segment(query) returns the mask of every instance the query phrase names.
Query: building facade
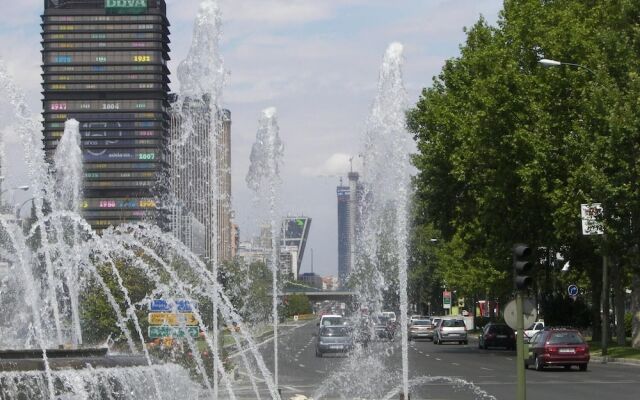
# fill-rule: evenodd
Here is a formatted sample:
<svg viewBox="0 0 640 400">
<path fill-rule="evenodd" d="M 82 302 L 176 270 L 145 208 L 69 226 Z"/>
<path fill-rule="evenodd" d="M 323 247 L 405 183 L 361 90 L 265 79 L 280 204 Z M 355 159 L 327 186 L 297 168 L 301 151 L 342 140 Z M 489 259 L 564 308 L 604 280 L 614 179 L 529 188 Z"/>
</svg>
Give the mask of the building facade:
<svg viewBox="0 0 640 400">
<path fill-rule="evenodd" d="M 79 120 L 84 166 L 84 202 L 82 206 L 84 216 L 95 230 L 122 223 L 146 220 L 164 226 L 167 222 L 166 213 L 162 211 L 158 195 L 166 191 L 168 127 L 169 59 L 169 27 L 164 0 L 44 0 L 44 12 L 42 16 L 43 124 L 43 141 L 47 157 L 51 158 L 63 133 L 65 120 L 73 118 Z"/>
<path fill-rule="evenodd" d="M 187 215 L 192 215 L 204 228 L 204 253 L 200 253 L 192 250 L 208 260 L 214 258 L 219 262 L 232 258 L 234 242 L 231 214 L 231 142 L 230 138 L 231 124 L 231 115 L 229 110 L 224 110 L 215 117 L 207 99 L 184 99 L 180 101 L 173 101 L 174 106 L 171 111 L 170 134 L 171 139 L 169 160 L 170 170 L 170 184 L 171 222 L 172 228 L 178 226 L 180 219 Z M 172 229 L 175 235 L 186 244 L 188 234 L 183 231 Z"/>
</svg>

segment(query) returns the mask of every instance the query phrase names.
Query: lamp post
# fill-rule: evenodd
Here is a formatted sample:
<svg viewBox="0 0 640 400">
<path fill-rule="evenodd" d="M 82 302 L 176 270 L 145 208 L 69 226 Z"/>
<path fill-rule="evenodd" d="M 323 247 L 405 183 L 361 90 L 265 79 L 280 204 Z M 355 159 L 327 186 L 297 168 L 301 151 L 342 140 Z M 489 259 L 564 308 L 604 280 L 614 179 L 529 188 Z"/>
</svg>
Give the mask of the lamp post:
<svg viewBox="0 0 640 400">
<path fill-rule="evenodd" d="M 16 219 L 20 219 L 21 213 L 22 208 L 29 202 L 34 202 L 32 201 L 36 198 L 34 197 L 32 197 L 26 200 L 22 203 L 20 205 L 16 204 L 16 209 L 15 207 L 16 215 Z"/>
<path fill-rule="evenodd" d="M 608 313 L 609 309 L 608 282 L 608 257 L 605 250 L 603 248 L 602 273 L 602 279 L 601 308 L 601 353 L 603 357 L 603 362 L 607 363 L 608 349 L 609 322 Z M 557 67 L 565 65 L 589 71 L 595 78 L 596 72 L 581 64 L 564 62 L 550 59 L 543 58 L 538 61 L 538 63 L 545 67 Z M 603 233 L 603 243 L 605 236 Z"/>
<path fill-rule="evenodd" d="M 3 196 L 5 192 L 11 191 L 13 197 L 13 192 L 16 190 L 20 190 L 25 191 L 29 190 L 30 186 L 26 185 L 21 185 L 23 186 L 18 186 L 5 189 L 0 192 L 0 206 L 3 202 L 2 201 L 2 194 Z M 1 178 L 0 176 L 0 180 L 4 180 L 4 176 L 2 176 Z M 13 203 L 13 199 L 12 197 L 11 199 L 11 203 Z"/>
</svg>

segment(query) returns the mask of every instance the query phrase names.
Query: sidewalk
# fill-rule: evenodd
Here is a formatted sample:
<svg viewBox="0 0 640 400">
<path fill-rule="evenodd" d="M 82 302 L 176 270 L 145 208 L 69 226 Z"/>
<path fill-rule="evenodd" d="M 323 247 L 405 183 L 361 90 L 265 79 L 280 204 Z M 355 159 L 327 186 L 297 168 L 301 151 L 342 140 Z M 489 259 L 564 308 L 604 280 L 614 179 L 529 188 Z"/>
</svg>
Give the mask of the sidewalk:
<svg viewBox="0 0 640 400">
<path fill-rule="evenodd" d="M 590 361 L 592 362 L 605 363 L 616 363 L 628 365 L 635 365 L 640 366 L 640 360 L 627 358 L 615 358 L 608 356 L 606 357 L 591 355 Z"/>
</svg>

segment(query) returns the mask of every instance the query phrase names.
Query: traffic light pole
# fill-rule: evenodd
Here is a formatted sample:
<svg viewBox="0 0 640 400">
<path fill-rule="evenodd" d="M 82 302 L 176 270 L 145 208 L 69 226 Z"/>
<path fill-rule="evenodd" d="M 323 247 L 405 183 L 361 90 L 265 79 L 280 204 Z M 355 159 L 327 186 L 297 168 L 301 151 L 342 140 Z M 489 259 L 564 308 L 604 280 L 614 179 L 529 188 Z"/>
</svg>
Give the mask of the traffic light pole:
<svg viewBox="0 0 640 400">
<path fill-rule="evenodd" d="M 609 295 L 608 272 L 608 258 L 605 252 L 602 263 L 602 281 L 601 304 L 602 315 L 601 318 L 601 353 L 604 363 L 606 363 L 608 358 L 609 321 Z"/>
<path fill-rule="evenodd" d="M 517 368 L 517 400 L 526 400 L 526 385 L 525 368 L 524 364 L 525 360 L 524 347 L 524 327 L 523 304 L 523 299 L 522 292 L 518 290 L 516 293 L 516 312 L 517 338 L 516 336 L 517 354 L 516 360 Z"/>
</svg>

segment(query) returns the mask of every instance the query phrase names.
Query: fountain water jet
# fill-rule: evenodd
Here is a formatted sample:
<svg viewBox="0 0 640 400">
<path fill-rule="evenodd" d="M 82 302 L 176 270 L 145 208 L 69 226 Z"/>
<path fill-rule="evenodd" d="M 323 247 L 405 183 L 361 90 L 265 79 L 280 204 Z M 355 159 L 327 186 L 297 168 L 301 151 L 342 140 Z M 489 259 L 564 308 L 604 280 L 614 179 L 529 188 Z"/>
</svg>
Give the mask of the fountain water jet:
<svg viewBox="0 0 640 400">
<path fill-rule="evenodd" d="M 279 128 L 277 122 L 276 109 L 272 107 L 263 110 L 256 136 L 256 141 L 253 146 L 250 157 L 250 167 L 246 179 L 248 186 L 253 192 L 258 206 L 267 207 L 268 211 L 268 218 L 271 235 L 271 254 L 270 259 L 272 274 L 272 312 L 274 335 L 274 381 L 276 388 L 278 384 L 278 281 L 279 256 L 278 258 L 280 224 L 277 220 L 277 214 L 279 203 L 281 181 L 279 174 L 282 162 L 284 147 L 279 137 Z"/>
<path fill-rule="evenodd" d="M 392 43 L 386 51 L 380 73 L 377 92 L 367 123 L 364 140 L 363 163 L 363 173 L 364 193 L 361 206 L 362 222 L 360 232 L 357 267 L 372 272 L 374 286 L 365 283 L 358 288 L 361 302 L 369 305 L 374 312 L 382 311 L 382 290 L 390 285 L 389 279 L 397 279 L 400 310 L 400 323 L 402 338 L 402 372 L 403 394 L 408 395 L 408 366 L 407 327 L 407 250 L 408 214 L 410 187 L 410 163 L 411 141 L 405 125 L 405 112 L 408 107 L 407 94 L 402 81 L 403 47 L 400 43 Z M 395 264 L 397 269 L 397 278 L 385 274 L 384 263 L 380 258 L 381 253 Z"/>
</svg>

